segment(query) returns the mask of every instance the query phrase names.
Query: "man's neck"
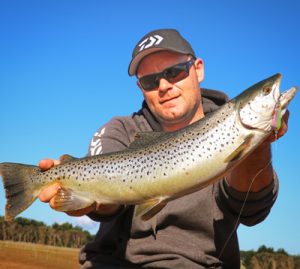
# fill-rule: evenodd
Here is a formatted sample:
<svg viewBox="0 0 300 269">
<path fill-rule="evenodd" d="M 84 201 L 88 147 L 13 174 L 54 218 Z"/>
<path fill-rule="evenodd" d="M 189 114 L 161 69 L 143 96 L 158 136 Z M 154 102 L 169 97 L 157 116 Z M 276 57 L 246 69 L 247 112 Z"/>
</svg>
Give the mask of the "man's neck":
<svg viewBox="0 0 300 269">
<path fill-rule="evenodd" d="M 161 124 L 163 131 L 167 132 L 171 132 L 176 131 L 185 127 L 203 118 L 204 117 L 204 113 L 202 109 L 201 109 L 190 119 L 189 119 L 175 123 L 166 123 L 168 122 L 161 123 Z"/>
</svg>

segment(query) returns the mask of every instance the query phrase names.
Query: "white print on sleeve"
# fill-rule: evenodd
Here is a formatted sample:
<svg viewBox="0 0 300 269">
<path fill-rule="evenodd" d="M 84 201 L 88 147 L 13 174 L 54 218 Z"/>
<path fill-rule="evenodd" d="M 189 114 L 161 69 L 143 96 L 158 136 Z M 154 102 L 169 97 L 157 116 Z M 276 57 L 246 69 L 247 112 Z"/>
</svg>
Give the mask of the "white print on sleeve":
<svg viewBox="0 0 300 269">
<path fill-rule="evenodd" d="M 101 131 L 95 133 L 93 138 L 90 144 L 90 155 L 92 156 L 101 154 L 103 149 L 102 147 L 101 138 L 105 131 L 105 126 L 104 128 L 100 130 Z"/>
</svg>

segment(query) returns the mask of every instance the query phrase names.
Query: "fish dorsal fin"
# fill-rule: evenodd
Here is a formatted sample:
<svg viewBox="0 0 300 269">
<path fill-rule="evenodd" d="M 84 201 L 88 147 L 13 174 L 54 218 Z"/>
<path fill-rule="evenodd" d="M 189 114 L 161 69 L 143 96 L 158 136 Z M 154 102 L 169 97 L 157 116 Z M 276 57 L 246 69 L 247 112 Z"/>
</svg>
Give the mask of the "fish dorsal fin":
<svg viewBox="0 0 300 269">
<path fill-rule="evenodd" d="M 60 163 L 62 164 L 70 162 L 79 159 L 77 158 L 67 154 L 65 154 L 61 156 L 60 159 Z"/>
<path fill-rule="evenodd" d="M 129 148 L 133 149 L 142 147 L 148 145 L 152 142 L 157 140 L 159 138 L 166 134 L 163 132 L 154 132 L 150 131 L 148 132 L 140 132 L 135 135 L 135 139 L 129 146 Z"/>
<path fill-rule="evenodd" d="M 244 152 L 247 150 L 250 145 L 250 143 L 254 135 L 253 134 L 249 134 L 244 140 L 242 144 L 237 147 L 225 160 L 226 163 L 229 163 L 238 160 L 244 156 Z"/>
<path fill-rule="evenodd" d="M 60 188 L 55 196 L 54 201 L 54 206 L 55 210 L 60 211 L 66 212 L 71 211 L 75 211 L 81 209 L 86 208 L 94 203 L 94 201 L 89 198 L 85 195 L 80 192 L 75 191 L 71 189 L 61 187 L 63 188 Z"/>
</svg>

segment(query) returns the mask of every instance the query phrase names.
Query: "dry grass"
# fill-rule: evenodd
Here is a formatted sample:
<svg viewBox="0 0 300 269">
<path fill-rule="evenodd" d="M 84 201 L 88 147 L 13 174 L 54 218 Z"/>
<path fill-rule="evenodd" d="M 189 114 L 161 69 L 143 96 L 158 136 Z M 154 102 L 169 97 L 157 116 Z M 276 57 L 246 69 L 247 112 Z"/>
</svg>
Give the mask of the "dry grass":
<svg viewBox="0 0 300 269">
<path fill-rule="evenodd" d="M 75 249 L 65 248 L 49 246 L 34 244 L 17 242 L 5 241 L 0 241 L 0 269 L 54 269 L 79 269 L 78 258 L 77 258 L 79 250 Z"/>
<path fill-rule="evenodd" d="M 66 248 L 27 243 L 7 241 L 0 241 L 0 269 L 78 269 L 81 267 L 78 263 L 78 255 L 79 249 Z M 246 269 L 242 264 L 240 269 Z"/>
</svg>

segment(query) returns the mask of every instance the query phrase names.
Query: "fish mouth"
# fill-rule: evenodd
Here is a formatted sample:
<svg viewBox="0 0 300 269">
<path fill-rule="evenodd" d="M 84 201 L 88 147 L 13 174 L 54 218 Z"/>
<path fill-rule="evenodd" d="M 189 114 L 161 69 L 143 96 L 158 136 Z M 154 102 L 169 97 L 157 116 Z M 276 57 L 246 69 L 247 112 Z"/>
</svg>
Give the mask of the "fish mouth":
<svg viewBox="0 0 300 269">
<path fill-rule="evenodd" d="M 294 97 L 296 94 L 298 90 L 298 87 L 296 86 L 293 87 L 281 93 L 281 95 L 279 97 L 279 101 L 281 106 L 283 110 L 287 110 L 286 109 L 290 102 Z"/>
</svg>

